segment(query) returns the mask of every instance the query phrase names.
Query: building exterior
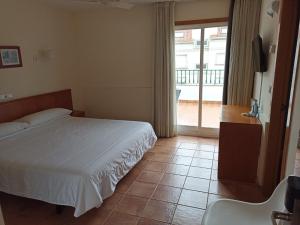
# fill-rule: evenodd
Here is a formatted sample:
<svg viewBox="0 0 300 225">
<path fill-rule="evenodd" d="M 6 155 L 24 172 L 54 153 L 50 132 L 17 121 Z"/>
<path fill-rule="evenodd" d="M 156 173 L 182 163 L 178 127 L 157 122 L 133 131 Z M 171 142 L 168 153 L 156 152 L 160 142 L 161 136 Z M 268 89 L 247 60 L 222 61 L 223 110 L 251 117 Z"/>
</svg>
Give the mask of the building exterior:
<svg viewBox="0 0 300 225">
<path fill-rule="evenodd" d="M 188 30 L 177 30 L 175 34 L 176 44 L 175 52 L 176 54 L 176 67 L 177 89 L 181 91 L 179 98 L 179 100 L 194 101 L 199 99 L 199 81 L 200 77 L 201 37 L 201 29 L 190 29 Z M 225 55 L 226 47 L 227 27 L 214 27 L 210 28 L 205 28 L 204 41 L 203 66 L 203 101 L 221 101 L 222 97 L 224 77 L 224 73 Z"/>
</svg>

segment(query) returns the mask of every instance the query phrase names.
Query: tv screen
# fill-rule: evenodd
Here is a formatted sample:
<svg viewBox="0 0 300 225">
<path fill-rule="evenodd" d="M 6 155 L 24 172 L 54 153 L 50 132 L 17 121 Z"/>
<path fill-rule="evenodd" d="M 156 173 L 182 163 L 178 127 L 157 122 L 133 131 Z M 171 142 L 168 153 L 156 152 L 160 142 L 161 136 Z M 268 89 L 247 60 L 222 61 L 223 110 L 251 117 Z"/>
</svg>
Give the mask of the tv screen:
<svg viewBox="0 0 300 225">
<path fill-rule="evenodd" d="M 255 72 L 265 72 L 267 69 L 266 63 L 265 56 L 263 49 L 262 43 L 262 39 L 260 35 L 257 35 L 253 40 L 252 42 L 253 52 L 254 68 Z"/>
</svg>

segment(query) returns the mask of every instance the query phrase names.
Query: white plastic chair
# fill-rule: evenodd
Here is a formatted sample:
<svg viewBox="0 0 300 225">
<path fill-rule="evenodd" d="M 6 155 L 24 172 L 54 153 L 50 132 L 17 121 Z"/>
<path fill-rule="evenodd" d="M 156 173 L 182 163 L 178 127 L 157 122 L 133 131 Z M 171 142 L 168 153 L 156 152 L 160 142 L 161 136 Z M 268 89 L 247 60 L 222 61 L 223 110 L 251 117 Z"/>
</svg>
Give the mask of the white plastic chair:
<svg viewBox="0 0 300 225">
<path fill-rule="evenodd" d="M 223 199 L 218 200 L 210 204 L 207 209 L 203 217 L 201 225 L 273 225 L 271 218 L 272 211 L 283 211 L 285 207 L 284 206 L 285 195 L 287 186 L 287 177 L 279 184 L 275 190 L 270 198 L 266 201 L 262 203 L 249 203 L 235 200 Z"/>
</svg>

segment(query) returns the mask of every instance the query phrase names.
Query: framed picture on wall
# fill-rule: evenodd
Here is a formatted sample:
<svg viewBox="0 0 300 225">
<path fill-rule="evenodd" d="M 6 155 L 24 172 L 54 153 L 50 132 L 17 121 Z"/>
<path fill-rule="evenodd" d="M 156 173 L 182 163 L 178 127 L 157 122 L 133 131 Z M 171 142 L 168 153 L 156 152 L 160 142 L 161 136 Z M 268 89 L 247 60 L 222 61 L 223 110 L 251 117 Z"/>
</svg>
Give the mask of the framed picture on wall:
<svg viewBox="0 0 300 225">
<path fill-rule="evenodd" d="M 0 46 L 0 69 L 18 67 L 22 67 L 22 61 L 20 47 L 16 46 Z"/>
</svg>

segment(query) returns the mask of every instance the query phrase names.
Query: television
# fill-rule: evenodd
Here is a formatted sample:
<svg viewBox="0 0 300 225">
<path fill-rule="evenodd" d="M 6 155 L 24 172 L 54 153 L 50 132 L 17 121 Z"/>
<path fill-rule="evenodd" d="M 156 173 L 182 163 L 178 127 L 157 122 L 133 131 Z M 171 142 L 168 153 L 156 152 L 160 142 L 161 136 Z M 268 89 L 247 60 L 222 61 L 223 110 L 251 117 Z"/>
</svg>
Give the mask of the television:
<svg viewBox="0 0 300 225">
<path fill-rule="evenodd" d="M 253 39 L 252 44 L 253 54 L 254 68 L 255 72 L 267 72 L 266 57 L 264 53 L 262 43 L 262 39 L 260 35 L 258 35 Z"/>
</svg>

